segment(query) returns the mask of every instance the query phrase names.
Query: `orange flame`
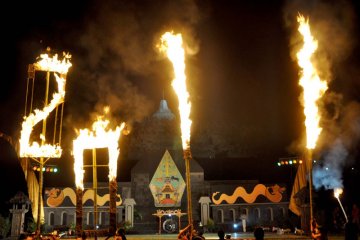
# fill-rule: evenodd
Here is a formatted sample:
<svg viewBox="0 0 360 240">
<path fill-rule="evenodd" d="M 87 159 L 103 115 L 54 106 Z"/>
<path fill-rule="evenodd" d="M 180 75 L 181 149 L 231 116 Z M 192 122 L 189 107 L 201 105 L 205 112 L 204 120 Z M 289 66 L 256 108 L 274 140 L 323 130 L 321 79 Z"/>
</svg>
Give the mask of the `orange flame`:
<svg viewBox="0 0 360 240">
<path fill-rule="evenodd" d="M 116 179 L 117 171 L 117 163 L 118 157 L 120 153 L 118 142 L 125 124 L 124 122 L 114 130 L 108 130 L 109 120 L 103 119 L 103 116 L 101 116 L 92 124 L 92 131 L 88 129 L 81 129 L 77 138 L 73 142 L 74 167 L 75 175 L 75 182 L 77 188 L 83 189 L 83 176 L 84 172 L 83 167 L 83 153 L 84 149 L 108 148 L 109 156 L 109 181 Z"/>
<path fill-rule="evenodd" d="M 62 61 L 58 60 L 57 54 L 53 58 L 49 58 L 47 54 L 43 54 L 39 57 L 42 58 L 38 62 L 34 64 L 36 70 L 43 71 L 48 71 L 57 72 L 61 75 L 54 73 L 58 87 L 57 92 L 54 93 L 50 103 L 41 110 L 37 109 L 33 110 L 35 112 L 28 115 L 30 116 L 24 117 L 24 121 L 22 124 L 21 136 L 19 141 L 20 143 L 20 157 L 45 157 L 60 158 L 62 151 L 61 147 L 57 145 L 45 144 L 40 144 L 37 142 L 33 142 L 30 146 L 30 136 L 34 126 L 41 121 L 47 118 L 50 113 L 59 105 L 64 102 L 65 92 L 66 74 L 71 66 L 72 65 L 69 60 L 71 56 L 69 54 L 65 55 Z M 44 143 L 46 138 L 41 133 L 40 138 Z"/>
<path fill-rule="evenodd" d="M 312 57 L 318 46 L 317 41 L 313 37 L 310 30 L 309 21 L 305 20 L 304 16 L 300 15 L 296 18 L 299 24 L 298 30 L 302 35 L 304 43 L 302 48 L 297 54 L 298 64 L 302 70 L 301 73 L 301 77 L 299 83 L 303 88 L 303 102 L 305 118 L 305 122 L 307 138 L 307 142 L 306 147 L 309 149 L 314 149 L 316 145 L 317 140 L 321 132 L 322 128 L 319 127 L 320 118 L 317 103 L 318 99 L 321 98 L 327 89 L 327 81 L 321 80 L 312 62 Z"/>
<path fill-rule="evenodd" d="M 63 60 L 59 60 L 57 55 L 56 53 L 53 57 L 49 57 L 48 54 L 41 54 L 40 56 L 41 60 L 40 60 L 34 64 L 35 70 L 46 71 L 50 71 L 57 72 L 61 74 L 65 74 L 69 71 L 68 70 L 72 65 L 69 60 L 72 56 L 69 54 L 63 53 L 64 57 Z"/>
<path fill-rule="evenodd" d="M 167 32 L 161 36 L 161 44 L 159 48 L 161 52 L 166 52 L 168 58 L 172 63 L 174 71 L 175 78 L 173 79 L 172 86 L 178 96 L 180 117 L 181 122 L 182 144 L 184 150 L 190 148 L 190 131 L 192 122 L 189 117 L 191 109 L 191 104 L 189 98 L 189 94 L 187 91 L 185 69 L 185 52 L 183 48 L 183 40 L 181 34 L 174 34 L 170 32 Z"/>
</svg>

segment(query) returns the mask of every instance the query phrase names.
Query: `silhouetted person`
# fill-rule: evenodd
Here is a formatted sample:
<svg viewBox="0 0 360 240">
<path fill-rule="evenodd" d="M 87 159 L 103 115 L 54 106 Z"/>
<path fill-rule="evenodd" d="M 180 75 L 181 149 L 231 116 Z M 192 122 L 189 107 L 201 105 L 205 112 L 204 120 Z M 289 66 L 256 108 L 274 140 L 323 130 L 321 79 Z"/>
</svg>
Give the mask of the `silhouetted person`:
<svg viewBox="0 0 360 240">
<path fill-rule="evenodd" d="M 114 240 L 122 240 L 122 237 L 120 235 L 118 229 L 115 233 Z"/>
<path fill-rule="evenodd" d="M 111 227 L 108 232 L 106 237 L 105 240 L 109 240 L 108 239 L 117 235 L 117 231 L 114 230 L 113 227 Z"/>
<path fill-rule="evenodd" d="M 188 225 L 180 231 L 177 237 L 177 239 L 186 240 L 190 239 L 189 238 L 191 226 L 190 224 Z"/>
<path fill-rule="evenodd" d="M 319 227 L 320 237 L 319 239 L 322 240 L 328 240 L 328 233 L 326 228 L 324 227 Z"/>
<path fill-rule="evenodd" d="M 219 240 L 224 240 L 225 238 L 224 239 L 225 235 L 225 232 L 223 230 L 219 230 L 218 233 Z"/>
<path fill-rule="evenodd" d="M 345 228 L 345 240 L 357 240 L 358 238 L 358 228 L 356 224 L 352 221 L 350 221 L 346 223 Z"/>
<path fill-rule="evenodd" d="M 19 236 L 18 240 L 24 240 L 28 237 L 23 233 L 21 233 Z"/>
<path fill-rule="evenodd" d="M 334 211 L 333 212 L 333 225 L 335 232 L 340 232 L 343 228 L 345 222 L 345 218 L 344 220 L 340 207 L 335 207 Z"/>
<path fill-rule="evenodd" d="M 125 230 L 122 228 L 121 227 L 118 231 L 118 235 L 120 236 L 122 240 L 127 240 L 125 234 Z"/>
<path fill-rule="evenodd" d="M 355 204 L 353 204 L 351 214 L 352 221 L 357 227 L 358 229 L 360 226 L 360 211 L 359 207 Z"/>
<path fill-rule="evenodd" d="M 254 232 L 254 236 L 256 240 L 263 240 L 264 238 L 264 232 L 263 228 L 259 227 L 257 228 L 256 228 Z"/>
<path fill-rule="evenodd" d="M 86 235 L 85 231 L 83 231 L 81 236 L 82 240 L 86 240 Z"/>
<path fill-rule="evenodd" d="M 318 223 L 317 222 L 315 218 L 314 218 L 311 223 L 311 235 L 312 239 L 316 240 L 320 240 L 321 238 L 321 234 Z"/>
</svg>

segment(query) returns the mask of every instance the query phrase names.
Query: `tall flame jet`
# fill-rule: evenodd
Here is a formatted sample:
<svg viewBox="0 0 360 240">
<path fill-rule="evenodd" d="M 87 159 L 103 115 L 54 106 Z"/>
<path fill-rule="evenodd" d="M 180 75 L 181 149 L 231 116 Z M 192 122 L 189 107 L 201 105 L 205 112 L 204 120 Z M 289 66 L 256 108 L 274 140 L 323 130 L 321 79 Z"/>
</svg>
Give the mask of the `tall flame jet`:
<svg viewBox="0 0 360 240">
<path fill-rule="evenodd" d="M 57 85 L 57 92 L 54 93 L 52 99 L 49 104 L 45 106 L 42 110 L 36 109 L 28 117 L 24 117 L 24 121 L 22 124 L 21 136 L 19 141 L 20 143 L 20 157 L 31 157 L 38 158 L 43 157 L 60 158 L 62 151 L 61 147 L 57 145 L 45 144 L 39 144 L 38 142 L 34 142 L 30 145 L 30 136 L 33 130 L 33 127 L 41 121 L 46 119 L 51 112 L 59 105 L 64 102 L 65 92 L 66 75 L 68 70 L 72 65 L 69 59 L 72 57 L 68 54 L 64 54 L 63 60 L 59 60 L 56 53 L 52 58 L 47 54 L 40 54 L 40 60 L 34 64 L 34 70 L 39 71 L 53 72 L 56 79 Z M 45 136 L 40 135 L 40 139 L 45 143 Z"/>
<path fill-rule="evenodd" d="M 313 37 L 310 30 L 309 21 L 305 19 L 301 14 L 297 18 L 299 25 L 298 31 L 300 32 L 303 38 L 304 43 L 302 48 L 297 54 L 298 64 L 302 70 L 301 73 L 301 77 L 299 83 L 303 88 L 303 102 L 305 118 L 305 122 L 307 139 L 306 147 L 309 149 L 314 149 L 316 145 L 317 140 L 321 132 L 322 128 L 319 127 L 319 123 L 320 119 L 317 102 L 323 95 L 327 89 L 327 81 L 321 80 L 318 75 L 317 71 L 312 62 L 312 57 L 318 46 L 317 41 Z"/>
<path fill-rule="evenodd" d="M 117 173 L 117 160 L 120 153 L 118 142 L 125 124 L 124 122 L 114 130 L 108 129 L 109 120 L 98 117 L 98 119 L 93 123 L 92 127 L 92 131 L 88 129 L 81 129 L 77 138 L 73 142 L 74 167 L 75 175 L 75 182 L 77 188 L 84 189 L 83 182 L 83 176 L 84 172 L 83 167 L 83 153 L 84 149 L 108 148 L 109 156 L 109 181 L 116 179 Z"/>
<path fill-rule="evenodd" d="M 186 84 L 185 65 L 185 52 L 183 48 L 183 40 L 181 34 L 174 34 L 170 32 L 167 32 L 162 35 L 161 40 L 161 44 L 159 48 L 161 52 L 166 52 L 167 56 L 172 63 L 174 71 L 175 78 L 173 79 L 172 86 L 178 96 L 180 117 L 181 123 L 182 145 L 184 150 L 190 148 L 190 131 L 192 122 L 189 117 L 190 116 L 191 104 L 189 98 L 189 94 L 187 90 Z"/>
<path fill-rule="evenodd" d="M 175 78 L 173 79 L 172 86 L 178 96 L 179 108 L 181 124 L 182 144 L 183 152 L 185 161 L 186 179 L 187 197 L 188 219 L 189 226 L 188 230 L 190 233 L 190 239 L 192 239 L 192 231 L 193 227 L 192 210 L 191 190 L 190 175 L 190 161 L 192 158 L 190 148 L 190 133 L 192 121 L 190 119 L 191 104 L 189 98 L 189 94 L 187 90 L 185 68 L 185 52 L 183 46 L 183 40 L 181 34 L 174 34 L 170 32 L 166 32 L 166 33 L 162 35 L 161 40 L 160 51 L 165 52 L 168 58 L 172 63 L 174 71 Z"/>
</svg>

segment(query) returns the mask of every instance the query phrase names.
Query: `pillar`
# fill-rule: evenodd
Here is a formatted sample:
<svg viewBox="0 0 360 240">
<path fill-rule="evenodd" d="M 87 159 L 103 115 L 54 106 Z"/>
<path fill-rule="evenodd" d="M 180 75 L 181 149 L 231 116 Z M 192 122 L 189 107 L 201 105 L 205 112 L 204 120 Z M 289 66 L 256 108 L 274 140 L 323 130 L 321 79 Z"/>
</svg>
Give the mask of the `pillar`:
<svg viewBox="0 0 360 240">
<path fill-rule="evenodd" d="M 201 196 L 199 200 L 201 212 L 201 222 L 202 226 L 206 226 L 210 217 L 209 210 L 210 212 L 209 205 L 211 202 L 210 198 L 207 196 L 203 196 L 202 198 Z"/>
<path fill-rule="evenodd" d="M 22 205 L 21 203 L 21 208 L 19 209 L 17 204 L 13 204 L 13 208 L 9 210 L 12 214 L 11 237 L 16 237 L 20 236 L 20 234 L 24 232 L 24 225 L 25 215 L 29 210 L 29 204 L 23 203 Z"/>
<path fill-rule="evenodd" d="M 132 198 L 128 198 L 126 199 L 125 199 L 123 204 L 125 208 L 125 221 L 129 223 L 133 228 L 134 220 L 134 205 L 136 205 L 136 203 L 134 199 Z"/>
</svg>

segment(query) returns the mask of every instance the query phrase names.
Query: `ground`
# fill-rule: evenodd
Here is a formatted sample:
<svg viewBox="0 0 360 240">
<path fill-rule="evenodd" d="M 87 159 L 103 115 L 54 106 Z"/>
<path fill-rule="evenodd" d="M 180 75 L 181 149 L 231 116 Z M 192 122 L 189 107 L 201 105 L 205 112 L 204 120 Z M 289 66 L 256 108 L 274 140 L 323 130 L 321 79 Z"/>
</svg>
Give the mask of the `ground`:
<svg viewBox="0 0 360 240">
<path fill-rule="evenodd" d="M 147 235 L 136 235 L 128 234 L 127 236 L 126 234 L 127 240 L 173 240 L 177 239 L 177 235 L 175 234 L 165 234 L 157 235 L 159 234 Z M 306 240 L 312 239 L 308 236 L 299 236 L 291 234 L 292 235 L 281 235 L 273 233 L 266 233 L 264 238 L 268 240 L 273 239 L 294 239 L 303 240 L 308 239 Z M 253 240 L 254 238 L 253 233 L 232 233 L 231 235 L 231 239 L 246 240 Z M 211 239 L 218 239 L 218 238 L 217 234 L 211 233 L 213 234 L 206 233 L 204 236 L 206 240 Z M 329 236 L 328 240 L 343 240 L 345 236 Z M 98 237 L 98 240 L 104 240 L 104 237 Z M 94 238 L 87 238 L 88 240 L 92 240 Z"/>
</svg>

